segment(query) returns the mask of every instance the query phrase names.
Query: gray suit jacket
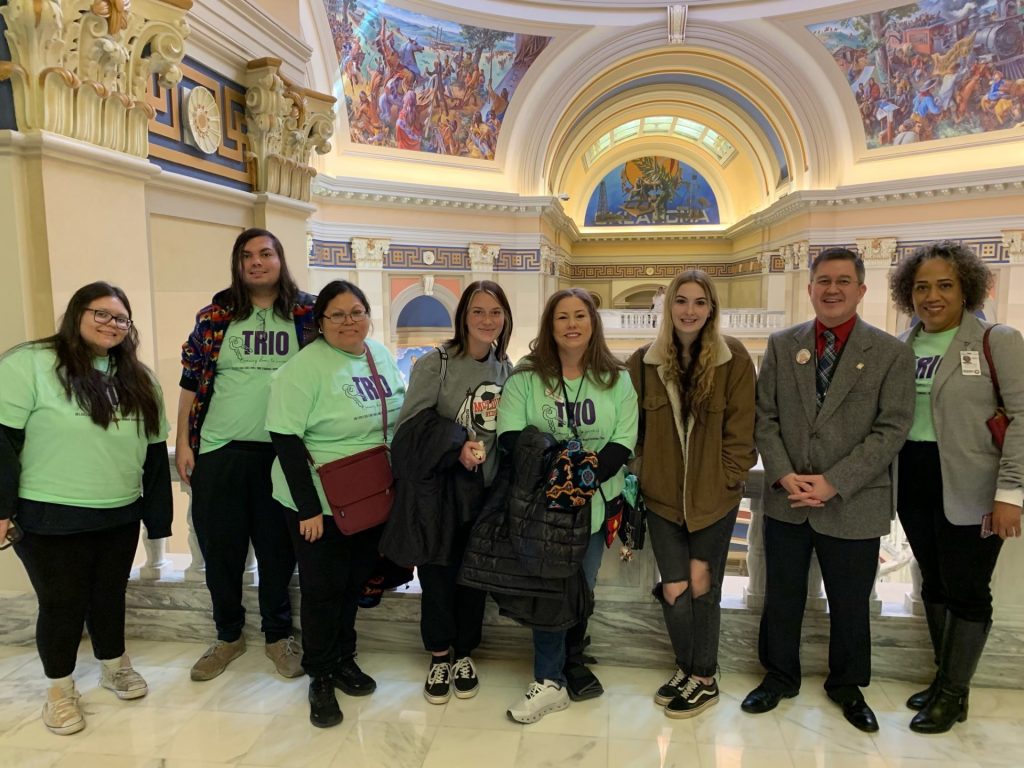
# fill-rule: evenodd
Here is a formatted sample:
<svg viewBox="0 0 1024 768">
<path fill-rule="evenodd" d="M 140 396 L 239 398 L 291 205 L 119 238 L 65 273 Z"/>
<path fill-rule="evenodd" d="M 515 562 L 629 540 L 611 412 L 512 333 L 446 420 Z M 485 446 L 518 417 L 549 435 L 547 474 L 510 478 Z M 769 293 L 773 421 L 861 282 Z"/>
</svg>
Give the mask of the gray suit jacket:
<svg viewBox="0 0 1024 768">
<path fill-rule="evenodd" d="M 971 314 L 964 313 L 959 329 L 936 371 L 930 398 L 932 418 L 938 440 L 942 474 L 944 512 L 949 522 L 959 525 L 978 525 L 983 515 L 991 512 L 994 498 L 1020 505 L 1024 483 L 1024 339 L 1019 331 L 1005 325 L 997 325 L 990 334 L 990 345 L 1006 409 L 1013 420 L 1007 434 L 1002 453 L 995 447 L 985 421 L 993 414 L 996 403 L 988 366 L 983 353 L 983 333 L 990 323 L 984 323 Z M 962 351 L 976 351 L 981 366 L 982 376 L 964 376 L 959 356 Z M 921 326 L 917 326 L 900 336 L 911 345 Z"/>
<path fill-rule="evenodd" d="M 756 442 L 765 468 L 765 512 L 771 518 L 798 524 L 808 520 L 815 531 L 841 539 L 866 539 L 888 534 L 893 510 L 893 493 L 890 466 L 904 442 L 913 420 L 915 389 L 913 355 L 904 344 L 892 336 L 858 319 L 842 351 L 821 412 L 816 408 L 814 320 L 770 335 L 757 386 Z M 801 474 L 823 474 L 839 493 L 821 508 L 791 508 L 786 490 L 773 484 L 790 472 Z"/>
</svg>

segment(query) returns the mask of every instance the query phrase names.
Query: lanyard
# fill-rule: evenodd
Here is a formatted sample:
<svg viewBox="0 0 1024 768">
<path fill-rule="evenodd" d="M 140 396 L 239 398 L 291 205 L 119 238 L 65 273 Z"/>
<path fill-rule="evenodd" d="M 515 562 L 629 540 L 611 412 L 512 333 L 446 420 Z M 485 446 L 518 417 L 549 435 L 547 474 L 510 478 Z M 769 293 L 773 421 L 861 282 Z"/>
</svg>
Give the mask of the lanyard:
<svg viewBox="0 0 1024 768">
<path fill-rule="evenodd" d="M 581 377 L 576 393 L 575 399 L 570 400 L 568 394 L 568 388 L 564 376 L 561 379 L 563 395 L 566 407 L 567 417 L 567 421 L 571 429 L 574 436 L 579 440 L 578 425 L 576 424 L 577 406 L 585 380 L 586 374 Z"/>
</svg>

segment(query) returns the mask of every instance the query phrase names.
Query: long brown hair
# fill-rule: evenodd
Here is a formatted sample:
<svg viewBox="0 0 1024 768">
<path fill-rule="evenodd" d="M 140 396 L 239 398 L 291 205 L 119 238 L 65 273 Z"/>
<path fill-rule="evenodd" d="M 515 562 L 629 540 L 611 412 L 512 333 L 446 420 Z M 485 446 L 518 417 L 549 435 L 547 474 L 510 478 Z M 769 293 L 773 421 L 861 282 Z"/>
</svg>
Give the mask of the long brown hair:
<svg viewBox="0 0 1024 768">
<path fill-rule="evenodd" d="M 716 363 L 715 354 L 719 342 L 720 304 L 715 286 L 709 275 L 702 270 L 694 269 L 682 272 L 673 279 L 666 292 L 663 312 L 655 345 L 665 363 L 665 380 L 678 388 L 691 413 L 705 408 L 710 399 Z M 691 363 L 685 371 L 682 367 L 682 347 L 676 334 L 672 317 L 672 309 L 679 287 L 688 283 L 694 283 L 700 286 L 710 304 L 710 314 L 691 348 Z"/>
<path fill-rule="evenodd" d="M 137 359 L 138 333 L 133 323 L 121 342 L 107 352 L 110 362 L 109 372 L 106 376 L 94 367 L 94 355 L 81 336 L 80 327 L 82 317 L 91 302 L 102 297 L 116 298 L 124 305 L 130 320 L 132 316 L 131 306 L 123 290 L 106 282 L 94 282 L 80 288 L 72 296 L 55 335 L 27 343 L 48 346 L 54 349 L 57 360 L 56 373 L 68 399 L 73 398 L 95 424 L 105 429 L 118 419 L 135 416 L 141 420 L 146 435 L 153 436 L 160 432 L 161 426 L 159 402 L 152 372 Z M 112 385 L 114 397 L 108 390 Z"/>
<path fill-rule="evenodd" d="M 580 299 L 584 303 L 590 317 L 592 332 L 591 338 L 582 360 L 582 372 L 603 389 L 613 388 L 620 373 L 626 366 L 611 353 L 605 340 L 602 323 L 591 295 L 586 290 L 579 288 L 567 288 L 558 291 L 548 298 L 542 313 L 538 335 L 530 344 L 531 353 L 524 359 L 521 370 L 533 370 L 549 389 L 554 389 L 562 379 L 561 363 L 553 330 L 556 307 L 561 300 L 572 297 Z"/>
<path fill-rule="evenodd" d="M 274 304 L 274 314 L 284 320 L 291 320 L 293 307 L 296 302 L 299 290 L 288 269 L 282 244 L 277 237 L 267 230 L 259 228 L 249 228 L 238 236 L 232 248 L 231 263 L 231 283 L 228 290 L 230 303 L 235 319 L 242 320 L 252 315 L 253 307 L 250 294 L 242 279 L 242 255 L 244 247 L 250 240 L 260 237 L 268 237 L 280 261 L 280 270 L 277 288 L 278 292 Z"/>
<path fill-rule="evenodd" d="M 446 342 L 455 356 L 464 353 L 468 347 L 468 340 L 467 319 L 470 303 L 477 293 L 485 293 L 493 297 L 500 305 L 505 315 L 503 329 L 495 343 L 495 359 L 504 361 L 507 357 L 507 349 L 513 326 L 512 312 L 506 295 L 501 287 L 495 282 L 488 280 L 473 281 L 466 287 L 461 296 L 455 313 L 453 337 Z"/>
</svg>

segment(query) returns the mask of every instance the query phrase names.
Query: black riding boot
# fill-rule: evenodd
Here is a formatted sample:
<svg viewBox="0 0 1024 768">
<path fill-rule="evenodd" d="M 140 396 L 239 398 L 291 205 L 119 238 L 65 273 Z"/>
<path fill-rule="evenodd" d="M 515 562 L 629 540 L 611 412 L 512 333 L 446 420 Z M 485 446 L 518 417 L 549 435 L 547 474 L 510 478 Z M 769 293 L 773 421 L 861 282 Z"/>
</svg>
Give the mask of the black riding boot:
<svg viewBox="0 0 1024 768">
<path fill-rule="evenodd" d="M 940 664 L 942 643 L 946 618 L 946 608 L 945 604 L 926 602 L 923 603 L 929 632 L 934 653 L 935 662 L 937 670 Z M 927 688 L 911 695 L 905 703 L 908 708 L 919 711 L 925 707 L 937 690 L 938 684 L 938 670 L 935 677 Z"/>
<path fill-rule="evenodd" d="M 590 643 L 590 638 L 586 634 L 588 621 L 585 618 L 566 632 L 566 660 L 564 671 L 566 678 L 568 695 L 574 702 L 598 697 L 605 691 L 597 677 L 588 669 L 587 664 L 596 664 L 597 660 L 585 652 L 587 647 Z"/>
<path fill-rule="evenodd" d="M 911 720 L 910 729 L 916 732 L 926 734 L 945 733 L 956 723 L 967 720 L 969 687 L 985 645 L 992 622 L 978 622 L 962 620 L 951 614 L 947 614 L 940 666 L 938 686 L 936 693 L 924 708 Z"/>
</svg>

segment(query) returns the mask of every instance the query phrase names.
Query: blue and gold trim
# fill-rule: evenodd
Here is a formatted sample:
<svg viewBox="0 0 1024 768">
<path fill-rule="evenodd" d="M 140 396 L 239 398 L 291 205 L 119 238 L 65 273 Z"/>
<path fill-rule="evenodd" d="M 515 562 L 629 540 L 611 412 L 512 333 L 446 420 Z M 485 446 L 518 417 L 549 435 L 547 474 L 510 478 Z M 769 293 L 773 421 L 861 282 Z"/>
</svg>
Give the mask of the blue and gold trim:
<svg viewBox="0 0 1024 768">
<path fill-rule="evenodd" d="M 168 171 L 246 191 L 252 191 L 252 183 L 246 160 L 249 149 L 245 128 L 245 87 L 212 70 L 193 59 L 185 57 L 181 65 L 183 79 L 179 85 L 171 89 L 162 88 L 154 75 L 147 91 L 147 100 L 157 112 L 149 124 L 150 160 Z M 183 112 L 183 91 L 197 86 L 205 87 L 214 95 L 222 113 L 223 137 L 216 153 L 208 155 L 185 143 L 185 124 Z"/>
</svg>

